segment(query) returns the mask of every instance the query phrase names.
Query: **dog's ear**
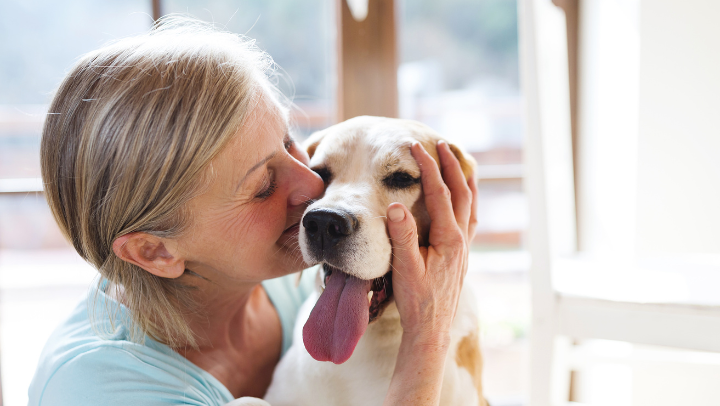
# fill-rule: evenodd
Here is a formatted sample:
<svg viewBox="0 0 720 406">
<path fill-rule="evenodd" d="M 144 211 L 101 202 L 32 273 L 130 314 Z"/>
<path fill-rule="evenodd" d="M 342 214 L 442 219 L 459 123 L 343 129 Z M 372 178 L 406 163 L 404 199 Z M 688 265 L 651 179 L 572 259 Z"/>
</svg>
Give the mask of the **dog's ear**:
<svg viewBox="0 0 720 406">
<path fill-rule="evenodd" d="M 473 171 L 477 165 L 475 159 L 470 155 L 461 150 L 462 149 L 454 144 L 448 143 L 450 149 L 459 161 L 461 168 L 466 179 L 469 179 L 472 175 Z"/>
<path fill-rule="evenodd" d="M 448 142 L 448 145 L 451 151 L 459 161 L 463 173 L 466 179 L 470 178 L 477 164 L 475 160 L 472 156 L 465 152 L 458 146 Z M 416 138 L 439 165 L 439 158 L 437 154 L 437 148 L 436 148 L 438 140 L 443 138 L 432 134 L 432 132 L 420 132 Z"/>
<path fill-rule="evenodd" d="M 318 140 L 313 143 L 307 146 L 306 150 L 308 154 L 309 158 L 312 158 L 318 145 L 319 145 L 320 140 Z"/>
<path fill-rule="evenodd" d="M 317 147 L 325 135 L 325 131 L 319 131 L 312 134 L 305 142 L 305 149 L 308 154 L 309 158 L 312 158 L 315 152 Z"/>
</svg>

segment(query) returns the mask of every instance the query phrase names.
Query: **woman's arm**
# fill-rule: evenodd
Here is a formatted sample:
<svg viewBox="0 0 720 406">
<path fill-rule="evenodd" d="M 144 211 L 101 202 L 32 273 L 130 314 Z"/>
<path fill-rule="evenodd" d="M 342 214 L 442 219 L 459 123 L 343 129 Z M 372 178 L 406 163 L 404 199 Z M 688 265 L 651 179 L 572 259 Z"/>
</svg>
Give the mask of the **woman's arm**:
<svg viewBox="0 0 720 406">
<path fill-rule="evenodd" d="M 392 380 L 383 405 L 438 405 L 443 379 L 445 360 L 448 348 L 449 334 L 446 339 L 438 337 L 426 341 L 422 338 L 409 336 L 404 334 L 402 340 Z"/>
<path fill-rule="evenodd" d="M 388 227 L 393 247 L 393 289 L 404 333 L 394 373 L 384 405 L 438 405 L 443 378 L 445 361 L 450 341 L 450 329 L 457 307 L 464 277 L 467 269 L 468 242 L 476 227 L 475 202 L 477 194 L 473 175 L 469 181 L 465 179 L 459 163 L 445 142 L 440 141 L 437 147 L 442 173 L 433 159 L 420 144 L 412 145 L 411 152 L 420 166 L 426 206 L 431 219 L 428 248 L 418 247 L 416 224 L 409 210 L 400 203 L 392 203 L 388 209 Z"/>
</svg>

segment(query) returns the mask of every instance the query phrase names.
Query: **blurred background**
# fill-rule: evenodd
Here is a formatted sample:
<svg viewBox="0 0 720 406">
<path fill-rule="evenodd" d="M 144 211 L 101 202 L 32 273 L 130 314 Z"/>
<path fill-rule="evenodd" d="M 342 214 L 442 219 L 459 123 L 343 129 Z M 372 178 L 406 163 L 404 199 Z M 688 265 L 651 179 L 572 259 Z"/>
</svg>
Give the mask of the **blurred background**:
<svg viewBox="0 0 720 406">
<path fill-rule="evenodd" d="M 544 327 L 545 319 L 567 324 L 557 298 L 583 296 L 617 305 L 627 303 L 692 306 L 669 310 L 682 316 L 666 329 L 684 337 L 683 322 L 701 314 L 702 335 L 720 344 L 719 314 L 720 288 L 719 192 L 720 178 L 720 78 L 720 29 L 710 20 L 720 9 L 712 0 L 671 1 L 631 0 L 215 0 L 65 0 L 4 0 L 0 21 L 0 375 L 5 406 L 26 405 L 27 389 L 45 340 L 87 291 L 97 273 L 77 256 L 57 229 L 43 197 L 39 163 L 40 131 L 53 91 L 78 56 L 114 39 L 147 31 L 159 15 L 182 12 L 255 39 L 280 67 L 277 84 L 294 102 L 293 119 L 297 139 L 357 114 L 389 115 L 423 121 L 478 159 L 479 223 L 472 249 L 467 282 L 475 288 L 481 319 L 485 393 L 492 406 L 564 404 L 568 401 L 592 405 L 720 405 L 720 354 L 710 352 L 714 347 L 653 339 L 664 334 L 648 327 L 650 341 L 617 334 Z M 544 248 L 558 228 L 570 237 Z M 607 330 L 627 331 L 606 320 Z M 561 393 L 550 401 L 542 393 Z M 622 308 L 611 320 L 623 320 Z M 531 349 L 548 357 L 531 357 Z M 546 333 L 531 335 L 531 326 Z M 558 338 L 566 349 L 556 352 Z M 544 336 L 554 344 L 544 349 Z M 556 177 L 566 189 L 554 187 Z"/>
</svg>

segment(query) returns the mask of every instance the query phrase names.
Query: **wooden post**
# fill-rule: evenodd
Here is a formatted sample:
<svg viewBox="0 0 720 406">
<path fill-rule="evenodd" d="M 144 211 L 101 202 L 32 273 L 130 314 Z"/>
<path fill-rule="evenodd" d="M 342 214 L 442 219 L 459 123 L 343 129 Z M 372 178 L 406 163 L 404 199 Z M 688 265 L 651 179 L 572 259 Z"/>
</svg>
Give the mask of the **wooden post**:
<svg viewBox="0 0 720 406">
<path fill-rule="evenodd" d="M 567 36 L 568 72 L 569 80 L 570 120 L 572 141 L 574 186 L 576 191 L 575 202 L 576 211 L 577 243 L 578 250 L 582 250 L 581 232 L 580 211 L 580 207 L 577 194 L 578 189 L 579 169 L 579 164 L 578 160 L 579 152 L 579 139 L 577 114 L 578 110 L 578 69 L 579 47 L 579 0 L 553 0 L 553 4 L 565 11 Z"/>
<path fill-rule="evenodd" d="M 369 0 L 367 18 L 362 21 L 355 21 L 345 0 L 338 0 L 338 47 L 338 120 L 341 121 L 361 115 L 371 115 L 393 117 L 398 117 L 398 102 L 397 71 L 398 67 L 395 0 Z"/>
<path fill-rule="evenodd" d="M 561 8 L 565 12 L 567 36 L 568 70 L 569 84 L 570 121 L 572 145 L 574 189 L 575 191 L 575 206 L 576 238 L 577 250 L 582 250 L 580 211 L 579 196 L 578 198 L 579 164 L 578 160 L 579 154 L 578 105 L 578 69 L 579 47 L 579 0 L 553 0 L 553 4 Z M 568 401 L 577 401 L 577 393 L 578 371 L 571 370 L 570 375 Z"/>
<path fill-rule="evenodd" d="M 162 15 L 162 9 L 161 0 L 152 0 L 152 14 L 154 21 L 158 21 Z"/>
</svg>

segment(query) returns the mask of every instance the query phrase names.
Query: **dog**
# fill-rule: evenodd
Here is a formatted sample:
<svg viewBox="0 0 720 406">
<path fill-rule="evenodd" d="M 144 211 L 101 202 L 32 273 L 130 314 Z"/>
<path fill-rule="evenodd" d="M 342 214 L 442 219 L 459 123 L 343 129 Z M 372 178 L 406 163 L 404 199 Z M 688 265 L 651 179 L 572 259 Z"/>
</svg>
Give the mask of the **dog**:
<svg viewBox="0 0 720 406">
<path fill-rule="evenodd" d="M 430 221 L 423 198 L 419 167 L 410 152 L 411 143 L 418 142 L 438 161 L 436 146 L 441 137 L 424 124 L 407 120 L 363 116 L 351 119 L 313 134 L 306 142 L 311 168 L 321 176 L 326 186 L 325 194 L 307 207 L 301 221 L 299 243 L 304 260 L 309 264 L 322 264 L 317 277 L 317 290 L 301 307 L 295 329 L 293 344 L 277 366 L 265 399 L 273 406 L 297 405 L 302 406 L 353 406 L 382 405 L 393 374 L 402 334 L 399 314 L 392 298 L 391 245 L 387 232 L 385 214 L 389 203 L 400 202 L 410 209 L 417 223 L 419 245 L 427 247 Z M 482 360 L 479 345 L 479 327 L 474 298 L 468 287 L 463 287 L 451 333 L 451 344 L 447 355 L 440 404 L 458 406 L 486 406 L 481 384 Z M 450 145 L 467 179 L 472 173 L 475 161 L 454 145 Z"/>
</svg>

